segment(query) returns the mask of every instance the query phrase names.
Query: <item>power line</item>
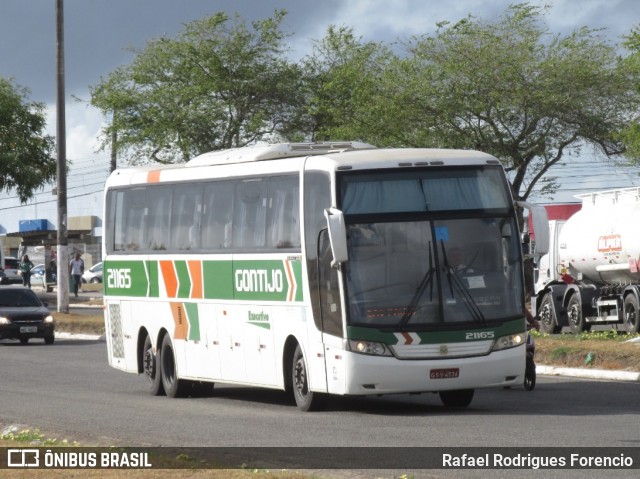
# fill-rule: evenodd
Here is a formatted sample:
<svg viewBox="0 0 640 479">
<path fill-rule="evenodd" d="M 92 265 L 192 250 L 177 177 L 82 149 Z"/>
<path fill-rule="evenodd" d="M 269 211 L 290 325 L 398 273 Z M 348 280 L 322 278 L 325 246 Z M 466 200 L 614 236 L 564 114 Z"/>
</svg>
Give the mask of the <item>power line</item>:
<svg viewBox="0 0 640 479">
<path fill-rule="evenodd" d="M 91 192 L 79 194 L 71 196 L 68 196 L 68 199 L 78 198 L 81 197 L 88 196 L 99 193 L 103 193 L 103 189 L 97 190 Z M 9 207 L 0 208 L 0 211 L 15 209 L 28 207 L 32 207 L 36 205 L 36 203 L 29 203 L 31 204 L 13 206 Z M 44 204 L 57 202 L 57 199 L 38 201 L 37 204 L 38 206 Z"/>
</svg>

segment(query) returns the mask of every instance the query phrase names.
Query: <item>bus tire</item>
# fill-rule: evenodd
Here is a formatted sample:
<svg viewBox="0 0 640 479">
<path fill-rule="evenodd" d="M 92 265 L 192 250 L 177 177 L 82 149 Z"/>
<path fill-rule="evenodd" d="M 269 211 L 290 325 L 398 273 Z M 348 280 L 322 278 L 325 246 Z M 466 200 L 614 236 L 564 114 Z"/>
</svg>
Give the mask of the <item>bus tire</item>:
<svg viewBox="0 0 640 479">
<path fill-rule="evenodd" d="M 160 364 L 159 361 L 159 355 L 153 352 L 153 345 L 150 337 L 147 333 L 143 348 L 143 372 L 148 384 L 148 391 L 150 395 L 155 396 L 162 395 L 164 392 L 162 385 L 161 375 L 159 369 Z"/>
<path fill-rule="evenodd" d="M 171 398 L 182 397 L 188 388 L 187 381 L 178 379 L 177 374 L 177 370 L 174 351 L 171 339 L 168 333 L 163 337 L 162 347 L 160 353 L 160 375 L 162 379 L 162 383 L 166 396 Z"/>
<path fill-rule="evenodd" d="M 474 389 L 468 389 L 465 390 L 440 391 L 439 394 L 442 404 L 447 407 L 460 408 L 469 406 L 474 396 Z"/>
<path fill-rule="evenodd" d="M 308 376 L 308 370 L 304 356 L 301 349 L 300 345 L 296 345 L 295 351 L 293 355 L 292 367 L 291 369 L 293 394 L 297 407 L 303 411 L 312 411 L 321 409 L 324 406 L 325 398 L 322 394 L 309 391 Z"/>
</svg>

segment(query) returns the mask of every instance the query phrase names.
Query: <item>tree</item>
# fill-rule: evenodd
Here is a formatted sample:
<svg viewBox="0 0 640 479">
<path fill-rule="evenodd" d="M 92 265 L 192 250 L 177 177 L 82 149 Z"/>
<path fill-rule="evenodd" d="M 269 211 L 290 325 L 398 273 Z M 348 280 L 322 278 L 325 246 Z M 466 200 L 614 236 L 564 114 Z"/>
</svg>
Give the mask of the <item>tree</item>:
<svg viewBox="0 0 640 479">
<path fill-rule="evenodd" d="M 625 60 L 625 64 L 628 68 L 630 72 L 630 78 L 637 92 L 640 93 L 640 84 L 635 80 L 640 73 L 640 27 L 635 27 L 624 41 L 624 45 L 631 54 Z M 621 137 L 627 147 L 625 155 L 637 164 L 640 160 L 640 119 L 637 114 L 631 120 L 626 128 L 621 133 Z"/>
<path fill-rule="evenodd" d="M 25 203 L 40 188 L 54 179 L 56 172 L 56 159 L 52 156 L 54 148 L 54 138 L 45 134 L 46 120 L 44 104 L 27 101 L 28 90 L 16 86 L 9 80 L 0 77 L 0 191 L 9 191 L 15 189 L 21 202 Z"/>
<path fill-rule="evenodd" d="M 545 9 L 525 4 L 511 5 L 495 22 L 485 22 L 469 17 L 455 24 L 442 23 L 435 34 L 415 38 L 407 45 L 409 54 L 391 67 L 383 85 L 388 91 L 379 98 L 402 106 L 404 115 L 393 118 L 402 137 L 396 143 L 403 146 L 434 146 L 483 150 L 500 158 L 510 175 L 514 195 L 520 199 L 527 199 L 538 182 L 548 181 L 541 192 L 552 193 L 556 186 L 552 179 L 545 177 L 550 168 L 589 144 L 607 155 L 618 155 L 625 151 L 619 134 L 638 107 L 637 77 L 631 78 L 615 48 L 602 39 L 596 30 L 580 28 L 566 36 L 551 35 L 541 19 Z"/>
<path fill-rule="evenodd" d="M 304 124 L 304 136 L 312 141 L 331 140 L 364 139 L 378 144 L 370 121 L 371 111 L 367 106 L 377 91 L 381 76 L 392 55 L 388 48 L 379 43 L 365 42 L 355 36 L 352 28 L 330 26 L 324 38 L 314 44 L 313 52 L 303 60 L 305 102 L 302 117 L 306 120 Z"/>
<path fill-rule="evenodd" d="M 283 40 L 286 35 L 279 29 L 286 12 L 277 10 L 273 17 L 253 23 L 251 31 L 237 16 L 232 24 L 227 14 L 221 13 L 187 24 L 176 40 L 164 37 L 151 41 L 143 51 L 138 52 L 132 64 L 117 69 L 91 90 L 92 104 L 108 115 L 113 114 L 113 121 L 104 131 L 105 146 L 110 142 L 113 132 L 117 132 L 118 151 L 129 150 L 133 163 L 152 161 L 163 163 L 181 162 L 206 151 L 243 146 L 262 139 L 276 137 L 287 130 L 289 119 L 295 110 L 300 73 L 297 65 L 289 63 L 284 56 Z"/>
</svg>

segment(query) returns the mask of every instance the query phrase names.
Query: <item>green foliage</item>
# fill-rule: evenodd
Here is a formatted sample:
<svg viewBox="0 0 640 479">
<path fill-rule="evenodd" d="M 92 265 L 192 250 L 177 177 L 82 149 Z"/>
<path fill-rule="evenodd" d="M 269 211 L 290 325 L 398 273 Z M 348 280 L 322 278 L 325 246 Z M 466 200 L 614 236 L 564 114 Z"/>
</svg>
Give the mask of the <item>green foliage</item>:
<svg viewBox="0 0 640 479">
<path fill-rule="evenodd" d="M 583 331 L 576 335 L 574 334 L 564 334 L 560 336 L 555 335 L 551 335 L 534 330 L 530 331 L 530 334 L 536 338 L 559 338 L 580 341 L 588 341 L 592 340 L 625 342 L 633 339 L 640 338 L 640 334 L 629 334 L 624 331 L 619 331 L 615 329 L 608 329 L 604 331 Z"/>
<path fill-rule="evenodd" d="M 303 62 L 304 79 L 303 88 L 306 98 L 303 106 L 304 130 L 300 135 L 314 141 L 342 139 L 366 140 L 382 147 L 385 142 L 381 141 L 381 133 L 376 121 L 380 119 L 388 120 L 385 115 L 372 116 L 371 105 L 375 104 L 374 99 L 379 93 L 384 70 L 393 57 L 388 49 L 379 43 L 365 42 L 355 36 L 351 28 L 330 26 L 324 38 L 316 42 L 312 53 Z"/>
<path fill-rule="evenodd" d="M 636 163 L 640 162 L 640 117 L 637 112 L 631 118 L 629 123 L 620 133 L 620 137 L 626 146 L 626 156 Z M 623 44 L 631 54 L 625 60 L 625 65 L 629 72 L 629 78 L 636 79 L 640 71 L 640 27 L 635 27 L 626 38 Z M 636 90 L 636 92 L 640 92 L 640 84 L 636 81 L 632 80 L 631 84 Z"/>
<path fill-rule="evenodd" d="M 154 161 L 164 163 L 185 161 L 202 152 L 242 146 L 284 132 L 298 100 L 296 92 L 300 76 L 298 67 L 285 59 L 283 43 L 284 35 L 279 28 L 286 12 L 278 10 L 273 17 L 253 23 L 251 30 L 236 16 L 233 23 L 226 14 L 221 13 L 189 23 L 177 39 L 163 37 L 152 41 L 135 58 L 131 65 L 119 68 L 91 90 L 92 104 L 114 119 L 105 132 L 105 145 L 111 141 L 113 132 L 117 135 L 116 147 L 120 152 L 129 151 L 134 162 Z"/>
<path fill-rule="evenodd" d="M 284 34 L 280 27 L 286 12 L 278 11 L 270 18 L 247 25 L 222 13 L 189 23 L 178 37 L 153 40 L 129 65 L 119 68 L 91 90 L 92 103 L 113 119 L 104 131 L 104 147 L 114 140 L 119 154 L 128 153 L 131 162 L 180 162 L 206 151 L 243 146 L 262 140 L 360 140 L 379 146 L 460 148 L 481 150 L 499 157 L 509 173 L 515 197 L 526 200 L 535 189 L 550 197 L 559 186 L 549 169 L 576 156 L 587 144 L 612 157 L 636 146 L 640 159 L 640 126 L 630 121 L 638 116 L 640 79 L 639 34 L 634 31 L 625 44 L 633 54 L 625 58 L 594 29 L 582 27 L 566 35 L 551 34 L 543 19 L 548 9 L 524 3 L 509 6 L 498 18 L 486 22 L 470 16 L 456 23 L 440 22 L 436 33 L 421 35 L 395 47 L 359 39 L 351 28 L 330 26 L 324 37 L 315 43 L 312 53 L 297 64 L 289 62 L 284 55 Z"/>
<path fill-rule="evenodd" d="M 67 439 L 62 440 L 47 438 L 37 429 L 25 429 L 21 430 L 13 430 L 5 433 L 0 436 L 0 439 L 7 441 L 12 441 L 24 443 L 28 443 L 32 445 L 49 446 L 63 447 L 72 446 L 78 446 L 76 441 L 70 443 Z"/>
<path fill-rule="evenodd" d="M 572 353 L 572 349 L 568 347 L 558 347 L 560 348 L 555 348 L 550 354 L 551 358 L 555 360 L 560 360 Z"/>
<path fill-rule="evenodd" d="M 409 46 L 411 56 L 406 59 L 413 67 L 407 71 L 416 72 L 413 83 L 403 82 L 412 88 L 415 101 L 408 116 L 415 125 L 405 124 L 403 130 L 412 133 L 416 126 L 425 133 L 422 137 L 413 133 L 414 146 L 427 146 L 427 142 L 445 147 L 478 149 L 492 154 L 499 158 L 512 174 L 512 189 L 520 199 L 526 199 L 537 182 L 556 164 L 586 144 L 591 144 L 608 155 L 619 154 L 624 148 L 617 135 L 626 123 L 630 112 L 637 108 L 638 96 L 633 94 L 628 75 L 614 48 L 601 38 L 598 31 L 583 27 L 564 37 L 550 34 L 543 20 L 544 9 L 526 4 L 511 5 L 495 22 L 484 22 L 469 17 L 455 24 L 442 24 L 435 35 L 418 37 Z M 548 183 L 547 190 L 554 191 L 554 183 Z"/>
<path fill-rule="evenodd" d="M 46 120 L 44 105 L 39 103 L 31 103 L 27 101 L 28 90 L 19 88 L 10 81 L 0 77 L 0 190 L 15 190 L 23 203 L 33 196 L 36 191 L 45 184 L 53 180 L 56 172 L 56 161 L 53 156 L 54 142 L 53 138 L 45 134 Z"/>
<path fill-rule="evenodd" d="M 631 335 L 625 332 L 619 331 L 614 329 L 610 329 L 605 331 L 584 331 L 577 335 L 577 340 L 581 341 L 596 340 L 600 340 L 605 341 L 610 340 L 622 342 L 632 339 L 640 337 L 640 335 L 638 334 Z"/>
</svg>

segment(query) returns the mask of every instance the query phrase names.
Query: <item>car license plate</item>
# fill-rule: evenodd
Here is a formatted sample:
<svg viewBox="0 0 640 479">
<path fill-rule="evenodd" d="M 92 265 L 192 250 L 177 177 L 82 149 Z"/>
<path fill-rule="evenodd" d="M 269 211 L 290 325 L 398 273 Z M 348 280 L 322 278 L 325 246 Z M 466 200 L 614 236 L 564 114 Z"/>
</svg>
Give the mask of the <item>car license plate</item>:
<svg viewBox="0 0 640 479">
<path fill-rule="evenodd" d="M 26 327 L 20 327 L 20 333 L 36 333 L 38 329 L 36 329 L 38 328 L 33 326 L 30 326 Z"/>
<path fill-rule="evenodd" d="M 446 369 L 434 369 L 430 370 L 430 379 L 442 379 L 459 378 L 459 368 L 448 368 Z"/>
</svg>

